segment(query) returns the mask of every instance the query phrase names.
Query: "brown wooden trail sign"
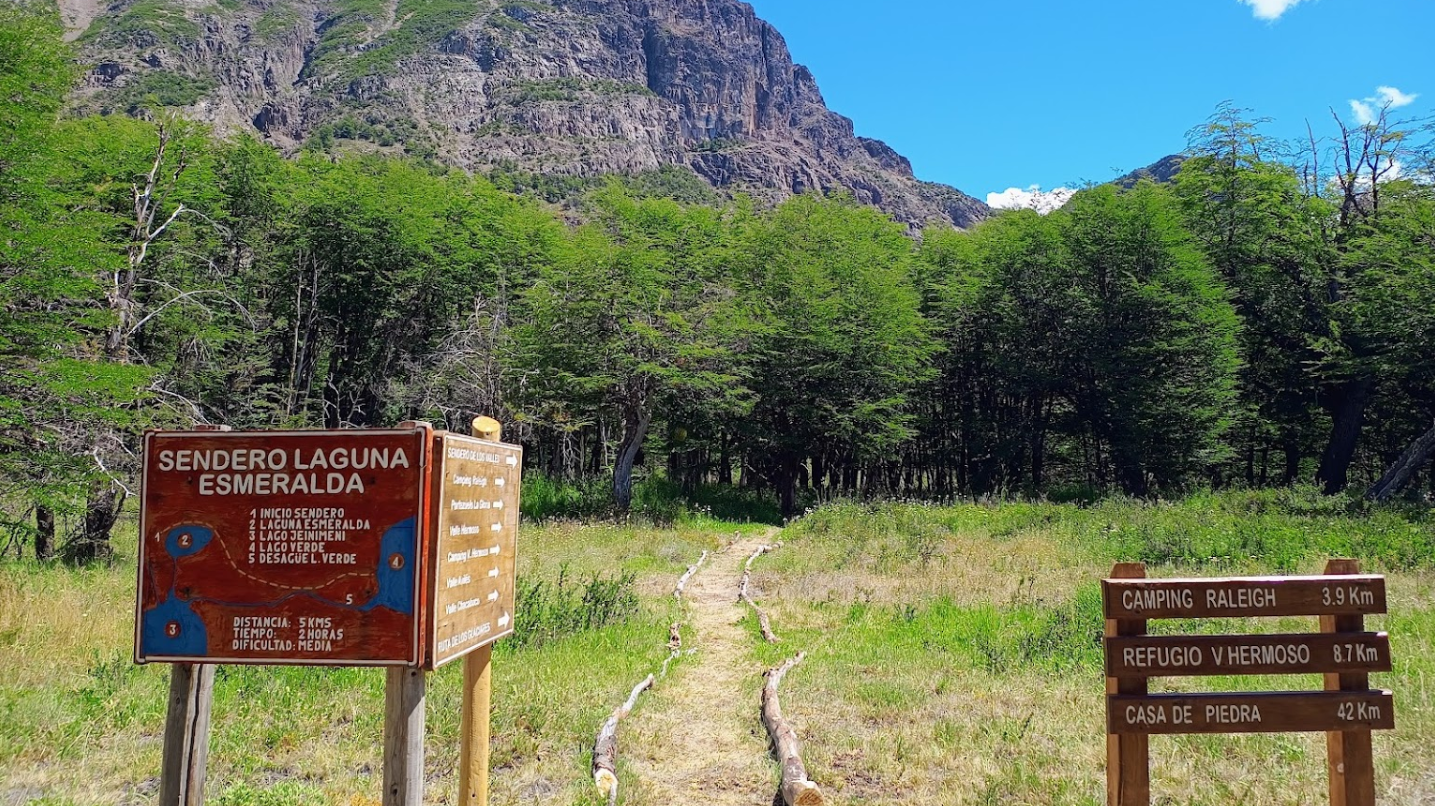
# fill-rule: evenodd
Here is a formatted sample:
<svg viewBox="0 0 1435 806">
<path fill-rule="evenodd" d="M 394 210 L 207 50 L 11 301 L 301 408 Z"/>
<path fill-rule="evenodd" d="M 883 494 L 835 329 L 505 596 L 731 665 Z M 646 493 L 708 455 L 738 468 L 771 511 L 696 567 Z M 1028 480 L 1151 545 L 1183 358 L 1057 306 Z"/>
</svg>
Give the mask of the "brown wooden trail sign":
<svg viewBox="0 0 1435 806">
<path fill-rule="evenodd" d="M 327 665 L 417 665 L 422 661 L 423 606 L 418 587 L 425 564 L 428 469 L 433 431 L 425 423 L 408 428 L 358 431 L 195 432 L 149 432 L 145 437 L 135 641 L 135 661 Z"/>
<path fill-rule="evenodd" d="M 422 800 L 425 670 L 465 656 L 464 732 L 460 776 L 464 804 L 483 806 L 487 798 L 489 651 L 491 642 L 513 631 L 521 447 L 501 443 L 498 422 L 478 417 L 474 437 L 434 431 L 428 423 L 406 422 L 394 429 L 233 432 L 222 426 L 146 434 L 135 638 L 136 662 L 174 662 L 161 785 L 161 804 L 202 804 L 214 663 L 387 666 L 384 765 L 384 804 L 417 806 Z"/>
<path fill-rule="evenodd" d="M 1383 633 L 1161 636 L 1118 637 L 1105 640 L 1106 670 L 1109 677 L 1125 677 L 1286 674 L 1376 672 L 1391 671 L 1388 635 Z"/>
<path fill-rule="evenodd" d="M 1368 673 L 1391 670 L 1388 635 L 1364 631 L 1363 615 L 1386 612 L 1385 578 L 1360 574 L 1353 560 L 1331 560 L 1324 576 L 1146 580 L 1143 565 L 1122 562 L 1102 584 L 1107 682 L 1108 804 L 1112 806 L 1149 806 L 1149 734 L 1206 733 L 1327 732 L 1331 806 L 1374 806 L 1374 785 L 1370 730 L 1394 728 L 1393 696 L 1387 691 L 1369 689 Z M 1147 619 L 1320 615 L 1320 634 L 1146 636 Z M 1147 678 L 1165 676 L 1307 674 L 1324 674 L 1324 692 L 1242 692 L 1149 695 Z"/>
<path fill-rule="evenodd" d="M 523 451 L 519 446 L 447 433 L 439 435 L 435 461 L 435 562 L 431 582 L 433 624 L 427 649 L 427 668 L 433 669 L 513 632 L 516 535 L 519 515 L 518 490 Z"/>
</svg>

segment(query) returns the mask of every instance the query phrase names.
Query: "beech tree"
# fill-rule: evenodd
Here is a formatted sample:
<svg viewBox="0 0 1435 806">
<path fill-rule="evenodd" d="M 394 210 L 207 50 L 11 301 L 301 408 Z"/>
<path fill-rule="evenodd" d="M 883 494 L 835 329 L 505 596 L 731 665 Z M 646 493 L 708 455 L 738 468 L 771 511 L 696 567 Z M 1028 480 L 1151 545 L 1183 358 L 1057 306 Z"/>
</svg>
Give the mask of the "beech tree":
<svg viewBox="0 0 1435 806">
<path fill-rule="evenodd" d="M 709 410 L 738 412 L 748 404 L 744 362 L 737 348 L 747 336 L 749 315 L 727 279 L 722 247 L 727 225 L 717 209 L 684 206 L 668 200 L 636 199 L 614 183 L 590 197 L 591 220 L 575 232 L 566 255 L 543 271 L 523 296 L 524 314 L 515 331 L 521 362 L 532 371 L 527 386 L 531 409 L 548 400 L 564 400 L 570 420 L 594 416 L 599 409 L 611 409 L 622 428 L 613 469 L 613 502 L 623 511 L 631 506 L 633 468 L 655 418 L 673 409 L 681 397 L 698 398 Z"/>
<path fill-rule="evenodd" d="M 786 517 L 796 513 L 796 489 L 800 470 L 839 486 L 854 487 L 862 463 L 882 458 L 912 435 L 912 414 L 907 408 L 909 394 L 928 376 L 934 344 L 919 311 L 919 299 L 912 275 L 913 244 L 896 222 L 847 198 L 830 199 L 807 195 L 791 199 L 758 219 L 746 236 L 744 282 L 764 310 L 751 350 L 755 404 L 742 425 L 749 460 L 770 479 Z M 807 459 L 816 459 L 820 467 L 806 469 Z"/>
<path fill-rule="evenodd" d="M 1297 169 L 1278 160 L 1282 146 L 1260 133 L 1262 121 L 1246 118 L 1246 111 L 1223 104 L 1208 122 L 1190 132 L 1190 154 L 1173 182 L 1185 223 L 1229 289 L 1242 323 L 1239 333 L 1242 364 L 1238 378 L 1239 394 L 1229 438 L 1239 463 L 1237 473 L 1250 485 L 1268 483 L 1268 456 L 1274 449 L 1284 456 L 1278 480 L 1288 485 L 1300 478 L 1302 461 L 1320 448 L 1322 438 L 1315 425 L 1319 420 L 1319 386 L 1309 369 L 1317 358 L 1313 335 L 1330 331 L 1332 323 L 1319 286 L 1327 251 L 1323 231 L 1331 210 L 1322 200 L 1306 196 Z"/>
</svg>

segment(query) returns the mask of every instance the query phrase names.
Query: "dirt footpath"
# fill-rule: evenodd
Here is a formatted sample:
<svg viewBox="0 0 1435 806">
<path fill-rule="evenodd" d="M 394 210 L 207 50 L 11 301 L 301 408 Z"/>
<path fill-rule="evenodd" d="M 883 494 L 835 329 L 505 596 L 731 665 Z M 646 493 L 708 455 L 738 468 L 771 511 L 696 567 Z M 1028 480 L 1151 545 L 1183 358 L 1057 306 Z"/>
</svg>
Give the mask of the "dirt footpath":
<svg viewBox="0 0 1435 806">
<path fill-rule="evenodd" d="M 626 766 L 622 801 L 631 806 L 669 806 L 676 803 L 699 803 L 708 806 L 758 806 L 771 803 L 779 771 L 769 756 L 767 738 L 759 719 L 759 699 L 763 669 L 747 657 L 752 641 L 741 622 L 747 611 L 737 598 L 743 563 L 759 546 L 774 539 L 777 529 L 761 535 L 744 536 L 711 556 L 685 587 L 686 613 L 683 628 L 684 648 L 698 650 L 655 686 L 650 700 L 644 701 L 623 726 L 620 741 L 620 770 Z"/>
</svg>

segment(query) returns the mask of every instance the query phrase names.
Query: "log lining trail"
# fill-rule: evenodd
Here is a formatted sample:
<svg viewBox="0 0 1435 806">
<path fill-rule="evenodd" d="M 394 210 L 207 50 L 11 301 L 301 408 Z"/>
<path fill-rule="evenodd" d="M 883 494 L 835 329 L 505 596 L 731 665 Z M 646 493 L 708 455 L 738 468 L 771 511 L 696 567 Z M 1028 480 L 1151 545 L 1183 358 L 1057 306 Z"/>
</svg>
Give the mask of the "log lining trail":
<svg viewBox="0 0 1435 806">
<path fill-rule="evenodd" d="M 623 757 L 632 776 L 622 802 L 636 804 L 700 803 L 709 806 L 759 806 L 772 801 L 776 777 L 767 737 L 758 718 L 763 669 L 749 660 L 751 640 L 741 623 L 747 610 L 737 594 L 744 561 L 760 546 L 773 540 L 778 529 L 759 535 L 745 536 L 709 557 L 705 565 L 687 581 L 682 596 L 688 610 L 684 617 L 685 645 L 697 649 L 667 681 L 646 695 L 653 698 L 624 721 Z"/>
</svg>

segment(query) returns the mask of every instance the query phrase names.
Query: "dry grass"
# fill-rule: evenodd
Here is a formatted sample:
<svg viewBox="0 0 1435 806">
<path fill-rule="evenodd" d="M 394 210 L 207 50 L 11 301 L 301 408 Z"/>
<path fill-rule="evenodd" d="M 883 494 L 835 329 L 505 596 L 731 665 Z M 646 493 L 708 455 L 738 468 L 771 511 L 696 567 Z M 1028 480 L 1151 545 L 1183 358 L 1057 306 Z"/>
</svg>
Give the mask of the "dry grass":
<svg viewBox="0 0 1435 806">
<path fill-rule="evenodd" d="M 150 804 L 156 795 L 168 670 L 162 665 L 139 667 L 132 664 L 134 577 L 132 539 L 120 543 L 120 559 L 113 568 L 79 569 L 0 564 L 0 804 Z M 500 645 L 494 656 L 492 804 L 583 803 L 588 796 L 587 752 L 594 730 L 634 681 L 661 662 L 673 613 L 671 586 L 685 565 L 732 534 L 699 527 L 651 530 L 623 525 L 524 527 L 520 539 L 520 573 L 550 580 L 563 562 L 574 579 L 594 573 L 636 572 L 640 590 L 649 591 L 635 620 L 518 651 Z M 218 806 L 365 806 L 380 802 L 383 671 L 379 670 L 225 666 L 216 681 L 208 795 Z M 456 780 L 461 664 L 453 663 L 430 676 L 428 696 L 427 803 L 453 803 Z"/>
<path fill-rule="evenodd" d="M 1104 803 L 1104 723 L 1095 584 L 1119 552 L 1150 544 L 1198 557 L 1204 545 L 1183 536 L 1192 523 L 1277 548 L 1315 528 L 1329 541 L 1361 529 L 1378 553 L 1367 565 L 1388 574 L 1392 615 L 1370 619 L 1370 627 L 1390 631 L 1396 668 L 1373 681 L 1395 691 L 1397 730 L 1376 733 L 1377 779 L 1382 805 L 1435 806 L 1435 571 L 1435 558 L 1421 554 L 1432 525 L 1382 515 L 1367 522 L 1322 516 L 1319 523 L 1262 511 L 1254 527 L 1239 514 L 1111 508 L 1076 513 L 1043 506 L 943 509 L 899 506 L 814 515 L 783 535 L 786 546 L 754 564 L 754 595 L 771 615 L 782 644 L 766 646 L 749 616 L 728 643 L 734 686 L 753 693 L 707 702 L 679 682 L 697 673 L 696 656 L 678 662 L 667 685 L 645 695 L 620 738 L 624 803 L 646 806 L 690 782 L 657 783 L 672 736 L 693 724 L 685 716 L 699 710 L 731 722 L 750 712 L 742 770 L 767 767 L 756 700 L 760 671 L 802 648 L 809 656 L 783 682 L 783 707 L 802 739 L 810 772 L 834 804 L 1014 804 L 1022 806 L 1090 805 Z M 123 562 L 113 569 L 78 570 L 0 564 L 0 804 L 140 804 L 154 801 L 167 670 L 130 664 L 134 569 Z M 661 662 L 674 609 L 671 585 L 698 553 L 730 541 L 738 527 L 707 523 L 662 529 L 560 523 L 521 532 L 520 573 L 551 580 L 565 564 L 571 579 L 621 570 L 635 573 L 643 604 L 637 619 L 526 649 L 496 651 L 492 804 L 596 804 L 586 755 L 597 727 L 633 684 Z M 209 796 L 218 806 L 374 806 L 379 796 L 382 671 L 225 667 L 217 684 Z M 1279 806 L 1322 802 L 1325 784 L 1322 736 L 1155 737 L 1152 742 L 1154 802 L 1163 806 Z M 431 677 L 428 705 L 428 804 L 454 803 L 460 669 L 455 663 Z M 1153 566 L 1152 575 L 1263 570 L 1262 560 L 1233 560 L 1227 551 L 1219 568 Z M 724 798 L 765 804 L 773 788 L 744 773 Z M 1317 571 L 1320 558 L 1304 548 L 1281 553 L 1282 570 Z M 1154 683 L 1188 690 L 1238 685 L 1214 679 Z"/>
<path fill-rule="evenodd" d="M 758 564 L 758 593 L 790 647 L 807 648 L 810 658 L 789 677 L 783 704 L 803 737 L 810 774 L 840 804 L 1104 804 L 1104 691 L 1098 643 L 1102 625 L 1094 583 L 1110 569 L 1110 560 L 1054 526 L 1042 524 L 994 533 L 979 522 L 952 529 L 940 509 L 893 507 L 789 530 L 786 547 Z M 1291 806 L 1324 802 L 1326 787 L 1323 735 L 1278 734 L 1249 736 L 1161 736 L 1152 739 L 1153 803 L 1168 806 Z M 1375 733 L 1378 786 L 1381 804 L 1428 804 L 1435 759 L 1435 706 L 1427 680 L 1435 677 L 1435 572 L 1421 570 L 1388 574 L 1392 615 L 1368 619 L 1368 627 L 1390 631 L 1396 668 L 1372 681 L 1396 692 L 1397 730 Z M 1152 680 L 1153 691 L 1319 688 L 1319 680 L 1310 676 L 1294 681 L 1289 678 Z M 1199 628 L 1235 632 L 1314 631 L 1314 618 L 1281 621 L 1235 620 Z M 1196 629 L 1196 624 L 1155 623 L 1167 631 Z M 1299 571 L 1317 573 L 1321 562 L 1311 557 Z M 1178 569 L 1153 567 L 1152 576 L 1176 576 Z"/>
</svg>

